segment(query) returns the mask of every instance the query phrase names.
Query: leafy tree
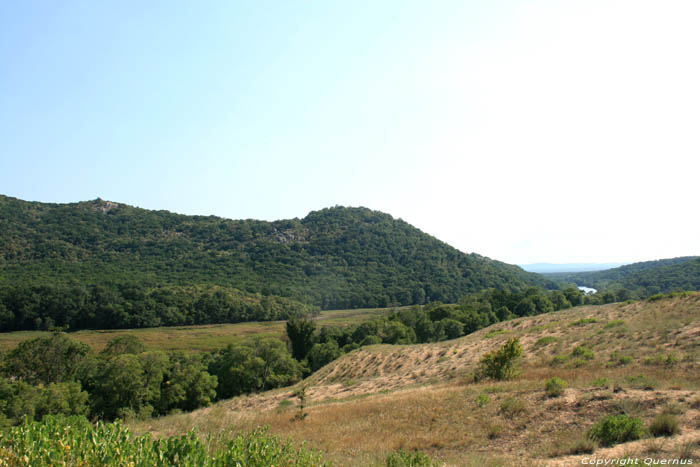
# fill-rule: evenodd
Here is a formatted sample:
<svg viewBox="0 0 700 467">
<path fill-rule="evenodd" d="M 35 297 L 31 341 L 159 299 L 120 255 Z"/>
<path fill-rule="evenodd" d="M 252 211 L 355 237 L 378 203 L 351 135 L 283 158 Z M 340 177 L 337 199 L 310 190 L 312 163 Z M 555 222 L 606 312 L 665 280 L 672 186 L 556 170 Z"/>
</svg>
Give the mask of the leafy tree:
<svg viewBox="0 0 700 467">
<path fill-rule="evenodd" d="M 145 373 L 138 356 L 131 354 L 122 354 L 104 362 L 98 377 L 98 383 L 93 394 L 95 409 L 103 418 L 113 419 L 131 414 L 138 414 L 148 401 L 148 389 L 145 383 Z"/>
<path fill-rule="evenodd" d="M 574 287 L 568 287 L 563 290 L 563 293 L 568 301 L 574 306 L 578 306 L 583 304 L 584 298 L 584 294 L 578 289 Z"/>
<path fill-rule="evenodd" d="M 76 415 L 87 416 L 89 409 L 89 394 L 81 389 L 80 383 L 74 382 L 63 382 L 61 383 L 52 383 L 41 390 L 38 399 L 36 409 L 36 419 L 40 419 L 47 415 Z"/>
<path fill-rule="evenodd" d="M 444 335 L 447 340 L 455 339 L 463 335 L 464 326 L 461 322 L 450 318 L 446 318 L 439 321 L 436 325 L 436 331 L 442 335 Z"/>
<path fill-rule="evenodd" d="M 6 371 L 16 377 L 33 384 L 41 383 L 46 384 L 71 381 L 81 360 L 86 356 L 90 349 L 88 345 L 72 339 L 61 333 L 54 333 L 50 336 L 37 338 L 21 342 L 17 347 L 10 352 L 5 361 Z"/>
<path fill-rule="evenodd" d="M 337 344 L 334 340 L 330 340 L 324 343 L 318 343 L 313 346 L 307 357 L 311 371 L 316 371 L 332 361 L 338 358 L 342 353 Z"/>
<path fill-rule="evenodd" d="M 380 335 L 379 336 L 383 343 L 394 344 L 410 344 L 416 341 L 415 331 L 399 321 L 391 320 L 385 322 L 380 331 Z"/>
<path fill-rule="evenodd" d="M 171 356 L 168 367 L 161 384 L 160 397 L 156 405 L 156 411 L 160 414 L 166 414 L 175 409 L 189 411 L 210 405 L 216 398 L 217 377 L 209 374 L 201 358 L 196 355 L 185 355 L 181 351 Z"/>
<path fill-rule="evenodd" d="M 146 351 L 146 347 L 136 336 L 128 334 L 116 337 L 108 342 L 105 348 L 102 350 L 101 355 L 108 358 L 111 357 L 124 354 L 139 354 Z"/>
<path fill-rule="evenodd" d="M 292 356 L 298 361 L 304 360 L 314 343 L 315 324 L 312 320 L 305 318 L 290 318 L 286 324 L 286 333 L 292 348 Z"/>
</svg>

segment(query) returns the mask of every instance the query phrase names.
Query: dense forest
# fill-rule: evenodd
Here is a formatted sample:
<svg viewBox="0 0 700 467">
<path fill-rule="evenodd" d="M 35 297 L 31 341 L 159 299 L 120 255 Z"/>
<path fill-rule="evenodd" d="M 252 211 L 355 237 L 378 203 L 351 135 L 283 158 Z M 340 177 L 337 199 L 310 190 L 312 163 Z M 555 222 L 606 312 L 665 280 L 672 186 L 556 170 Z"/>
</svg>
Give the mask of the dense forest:
<svg viewBox="0 0 700 467">
<path fill-rule="evenodd" d="M 249 301 L 260 300 L 260 296 L 282 297 L 327 309 L 423 304 L 437 301 L 454 302 L 463 295 L 490 288 L 512 291 L 532 286 L 557 288 L 555 283 L 520 268 L 474 254 L 465 254 L 389 215 L 363 208 L 334 207 L 311 213 L 304 218 L 271 222 L 251 220 L 229 220 L 216 217 L 188 216 L 162 211 L 151 211 L 102 200 L 68 204 L 47 204 L 0 196 L 0 286 L 4 298 L 18 287 L 30 288 L 35 295 L 45 290 L 81 289 L 80 296 L 93 294 L 97 287 L 105 287 L 112 294 L 120 295 L 136 283 L 146 289 L 143 293 L 156 302 L 151 308 L 168 308 L 167 303 L 158 303 L 159 291 L 178 286 L 180 291 L 193 287 L 218 286 Z M 158 310 L 151 322 L 177 322 Z M 22 322 L 33 324 L 37 317 L 28 312 Z M 1 313 L 18 313 L 7 302 Z M 130 323 L 138 318 L 128 318 L 118 322 Z M 183 322 L 198 322 L 189 316 Z M 49 316 L 58 325 L 61 319 Z"/>
<path fill-rule="evenodd" d="M 700 257 L 694 256 L 692 257 L 682 257 L 635 263 L 603 271 L 570 273 L 556 273 L 544 275 L 551 280 L 595 288 L 601 291 L 611 291 L 626 290 L 632 298 L 646 298 L 659 293 L 666 293 L 687 290 L 700 290 Z"/>
</svg>

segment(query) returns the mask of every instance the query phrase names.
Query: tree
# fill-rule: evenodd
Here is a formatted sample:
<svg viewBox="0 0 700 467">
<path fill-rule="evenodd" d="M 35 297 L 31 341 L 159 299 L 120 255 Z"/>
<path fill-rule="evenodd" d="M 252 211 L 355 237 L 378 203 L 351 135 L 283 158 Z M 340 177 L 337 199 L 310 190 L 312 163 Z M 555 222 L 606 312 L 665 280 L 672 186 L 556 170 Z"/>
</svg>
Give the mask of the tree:
<svg viewBox="0 0 700 467">
<path fill-rule="evenodd" d="M 307 357 L 311 371 L 316 371 L 327 364 L 339 357 L 342 353 L 337 344 L 334 340 L 330 340 L 322 344 L 318 343 L 313 346 Z"/>
<path fill-rule="evenodd" d="M 217 377 L 208 373 L 202 359 L 197 355 L 189 355 L 179 352 L 171 355 L 168 367 L 164 375 L 160 393 L 160 398 L 155 408 L 159 414 L 166 414 L 174 409 L 189 411 L 209 405 L 216 397 Z"/>
<path fill-rule="evenodd" d="M 563 293 L 568 301 L 574 306 L 581 306 L 584 302 L 584 294 L 580 290 L 575 287 L 568 287 L 563 290 Z"/>
<path fill-rule="evenodd" d="M 139 354 L 146 351 L 146 347 L 135 335 L 128 335 L 118 336 L 108 342 L 105 348 L 101 351 L 101 355 L 107 358 L 123 354 Z"/>
<path fill-rule="evenodd" d="M 463 335 L 464 326 L 461 322 L 454 319 L 448 318 L 444 318 L 437 323 L 436 329 L 441 328 L 441 330 L 447 340 L 455 339 Z"/>
<path fill-rule="evenodd" d="M 306 356 L 312 347 L 314 343 L 315 324 L 311 319 L 295 317 L 288 320 L 286 324 L 286 332 L 292 347 L 292 356 L 298 361 L 302 361 Z"/>
<path fill-rule="evenodd" d="M 77 369 L 82 359 L 86 356 L 90 349 L 88 345 L 72 339 L 61 333 L 54 333 L 48 337 L 41 337 L 22 342 L 10 352 L 6 360 L 6 369 L 9 374 L 32 384 L 42 384 L 47 385 L 51 383 L 66 382 L 73 380 Z"/>
<path fill-rule="evenodd" d="M 144 383 L 144 370 L 137 355 L 130 354 L 123 354 L 106 361 L 100 370 L 96 388 L 93 395 L 95 399 L 95 409 L 103 418 L 112 419 L 119 417 L 123 417 L 130 414 L 137 414 L 146 403 L 148 391 Z"/>
</svg>

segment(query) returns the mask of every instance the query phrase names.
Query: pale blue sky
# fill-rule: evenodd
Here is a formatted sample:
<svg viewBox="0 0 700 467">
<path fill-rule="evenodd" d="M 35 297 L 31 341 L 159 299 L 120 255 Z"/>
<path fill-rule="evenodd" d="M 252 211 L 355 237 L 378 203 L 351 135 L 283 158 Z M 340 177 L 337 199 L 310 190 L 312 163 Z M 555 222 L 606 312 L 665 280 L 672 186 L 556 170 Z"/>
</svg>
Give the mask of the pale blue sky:
<svg viewBox="0 0 700 467">
<path fill-rule="evenodd" d="M 390 1 L 110 2 L 0 2 L 0 194 L 47 202 L 71 202 L 99 197 L 151 209 L 234 218 L 280 219 L 305 216 L 309 211 L 333 205 L 364 206 L 388 212 L 461 249 L 509 262 L 635 261 L 699 253 L 700 226 L 697 217 L 700 108 L 698 49 L 700 9 L 694 1 L 463 1 Z"/>
</svg>

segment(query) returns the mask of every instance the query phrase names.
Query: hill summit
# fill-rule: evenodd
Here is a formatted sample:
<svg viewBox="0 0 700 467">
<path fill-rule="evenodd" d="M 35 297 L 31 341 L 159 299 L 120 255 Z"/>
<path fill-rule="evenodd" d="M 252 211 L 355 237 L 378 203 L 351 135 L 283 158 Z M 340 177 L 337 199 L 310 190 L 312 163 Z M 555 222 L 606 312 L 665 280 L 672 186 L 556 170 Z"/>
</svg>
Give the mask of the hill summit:
<svg viewBox="0 0 700 467">
<path fill-rule="evenodd" d="M 285 297 L 327 309 L 419 304 L 431 301 L 455 302 L 461 295 L 489 288 L 513 290 L 527 287 L 553 285 L 538 275 L 476 254 L 466 254 L 390 215 L 365 208 L 334 207 L 311 212 L 304 218 L 270 222 L 255 220 L 232 220 L 211 216 L 187 216 L 164 211 L 152 211 L 102 199 L 66 204 L 30 202 L 0 195 L 0 284 L 101 284 L 132 283 L 181 286 L 204 284 L 235 288 L 250 293 Z"/>
</svg>

